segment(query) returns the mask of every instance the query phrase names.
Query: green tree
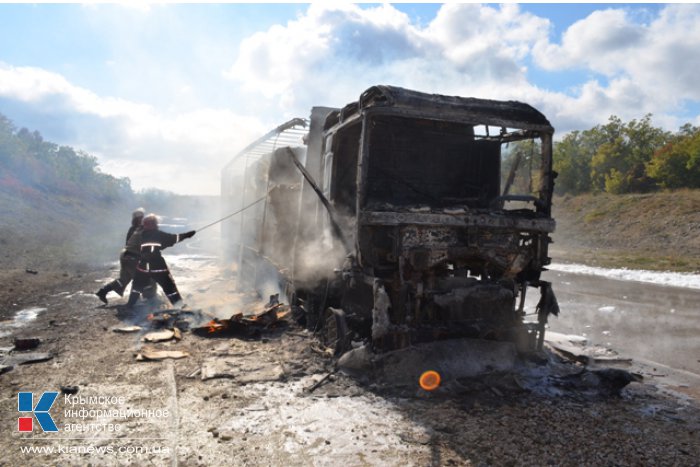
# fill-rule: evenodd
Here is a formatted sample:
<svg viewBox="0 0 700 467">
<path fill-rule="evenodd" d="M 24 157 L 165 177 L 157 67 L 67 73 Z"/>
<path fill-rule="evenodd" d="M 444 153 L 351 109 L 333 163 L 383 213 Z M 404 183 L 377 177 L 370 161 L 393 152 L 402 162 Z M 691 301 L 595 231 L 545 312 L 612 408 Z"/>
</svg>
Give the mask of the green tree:
<svg viewBox="0 0 700 467">
<path fill-rule="evenodd" d="M 115 200 L 121 197 L 131 197 L 133 193 L 128 179 L 115 177 L 100 172 L 96 158 L 84 152 L 75 150 L 68 146 L 61 146 L 45 141 L 39 132 L 23 128 L 18 131 L 8 118 L 0 114 L 0 188 L 8 188 L 14 191 L 21 190 L 38 191 L 54 194 L 69 195 L 84 198 L 107 200 Z"/>
<path fill-rule="evenodd" d="M 560 194 L 568 193 L 578 194 L 590 191 L 591 187 L 591 160 L 596 148 L 592 131 L 574 131 L 568 134 L 559 142 L 555 143 L 553 151 L 553 166 L 558 175 L 555 186 L 555 191 Z"/>
<path fill-rule="evenodd" d="M 700 188 L 700 129 L 687 124 L 680 128 L 677 138 L 657 151 L 647 165 L 646 169 L 648 176 L 656 179 L 660 187 L 669 189 L 686 188 Z"/>
<path fill-rule="evenodd" d="M 604 142 L 599 146 L 591 161 L 591 171 L 592 185 L 594 190 L 613 193 L 644 192 L 652 190 L 656 187 L 655 181 L 647 174 L 646 166 L 651 160 L 655 152 L 666 144 L 672 137 L 670 133 L 651 125 L 651 114 L 647 114 L 641 121 L 633 120 L 625 125 L 618 117 L 612 116 L 607 124 L 601 127 L 596 127 L 602 134 Z"/>
<path fill-rule="evenodd" d="M 512 182 L 508 189 L 508 194 L 530 194 L 537 195 L 541 187 L 539 171 L 541 162 L 540 157 L 541 150 L 539 141 L 531 140 L 523 140 L 510 143 L 503 155 L 501 169 L 502 178 L 501 185 L 504 191 L 510 177 Z"/>
<path fill-rule="evenodd" d="M 20 155 L 18 154 L 15 133 L 16 130 L 13 123 L 8 119 L 4 115 L 0 114 L 0 169 L 4 172 L 8 171 L 15 166 Z"/>
<path fill-rule="evenodd" d="M 691 137 L 697 133 L 699 130 L 700 132 L 700 127 L 693 126 L 692 124 L 688 123 L 686 123 L 680 127 L 678 134 L 679 137 Z"/>
</svg>

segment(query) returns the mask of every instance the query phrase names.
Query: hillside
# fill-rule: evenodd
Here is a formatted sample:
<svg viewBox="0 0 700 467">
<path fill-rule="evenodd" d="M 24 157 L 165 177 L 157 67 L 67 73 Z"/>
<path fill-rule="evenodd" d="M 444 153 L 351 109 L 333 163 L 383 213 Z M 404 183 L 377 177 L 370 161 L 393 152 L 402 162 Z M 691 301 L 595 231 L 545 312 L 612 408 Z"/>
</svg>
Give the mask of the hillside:
<svg viewBox="0 0 700 467">
<path fill-rule="evenodd" d="M 680 190 L 647 194 L 630 194 L 618 195 L 604 194 L 555 197 L 553 214 L 557 222 L 557 230 L 553 236 L 554 242 L 550 251 L 554 261 L 574 261 L 592 265 L 646 269 L 689 271 L 700 271 L 700 190 Z"/>
<path fill-rule="evenodd" d="M 131 211 L 139 206 L 164 217 L 165 230 L 175 232 L 183 231 L 183 227 L 171 227 L 167 223 L 170 218 L 181 218 L 194 227 L 211 221 L 221 216 L 218 197 L 186 196 L 163 192 L 136 193 L 113 201 L 95 200 L 79 196 L 67 196 L 37 191 L 20 193 L 0 188 L 0 210 L 3 220 L 0 226 L 0 268 L 7 269 L 55 270 L 67 267 L 71 269 L 84 270 L 117 260 L 131 219 Z M 198 236 L 198 241 L 208 238 L 218 230 L 212 228 L 205 236 Z"/>
<path fill-rule="evenodd" d="M 66 266 L 87 266 L 115 260 L 123 243 L 123 237 L 128 226 L 130 212 L 127 206 L 122 206 L 118 203 L 95 202 L 78 197 L 66 196 L 37 192 L 30 197 L 0 189 L 0 210 L 3 214 L 3 221 L 0 227 L 0 242 L 1 246 L 0 263 L 3 269 L 27 268 L 38 270 L 56 269 Z"/>
</svg>

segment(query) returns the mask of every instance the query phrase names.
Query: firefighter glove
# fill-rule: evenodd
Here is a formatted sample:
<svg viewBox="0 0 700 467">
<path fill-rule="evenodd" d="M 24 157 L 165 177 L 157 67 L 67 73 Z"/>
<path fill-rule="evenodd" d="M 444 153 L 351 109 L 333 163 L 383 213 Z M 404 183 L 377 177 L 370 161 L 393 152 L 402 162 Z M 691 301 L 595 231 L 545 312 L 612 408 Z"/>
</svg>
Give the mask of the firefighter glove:
<svg viewBox="0 0 700 467">
<path fill-rule="evenodd" d="M 180 238 L 183 239 L 185 239 L 190 238 L 194 236 L 196 232 L 195 230 L 191 230 L 193 231 L 189 231 L 182 234 L 180 234 Z"/>
</svg>

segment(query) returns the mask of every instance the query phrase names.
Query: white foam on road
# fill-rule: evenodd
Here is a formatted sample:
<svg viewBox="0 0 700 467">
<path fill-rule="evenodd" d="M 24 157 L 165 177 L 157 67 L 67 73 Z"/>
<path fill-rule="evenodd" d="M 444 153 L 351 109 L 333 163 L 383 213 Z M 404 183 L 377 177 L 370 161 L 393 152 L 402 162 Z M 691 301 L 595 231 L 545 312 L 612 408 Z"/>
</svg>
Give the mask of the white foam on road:
<svg viewBox="0 0 700 467">
<path fill-rule="evenodd" d="M 48 310 L 44 307 L 32 307 L 23 309 L 16 312 L 12 320 L 0 322 L 0 337 L 4 337 L 12 334 L 12 329 L 21 327 L 36 319 L 39 313 Z"/>
<path fill-rule="evenodd" d="M 624 268 L 618 269 L 612 269 L 576 264 L 567 264 L 553 263 L 546 267 L 550 270 L 578 274 L 582 274 L 606 277 L 611 279 L 633 281 L 669 286 L 697 289 L 700 289 L 700 274 L 638 270 Z"/>
</svg>

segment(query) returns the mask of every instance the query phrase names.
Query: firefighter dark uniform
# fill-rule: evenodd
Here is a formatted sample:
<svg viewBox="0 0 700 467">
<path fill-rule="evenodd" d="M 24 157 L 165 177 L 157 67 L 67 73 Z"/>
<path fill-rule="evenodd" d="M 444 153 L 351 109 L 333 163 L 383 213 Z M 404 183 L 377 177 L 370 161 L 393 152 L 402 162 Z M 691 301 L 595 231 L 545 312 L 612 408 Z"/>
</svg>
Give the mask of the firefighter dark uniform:
<svg viewBox="0 0 700 467">
<path fill-rule="evenodd" d="M 120 255 L 120 271 L 119 278 L 109 283 L 100 289 L 96 294 L 100 300 L 106 304 L 108 303 L 106 296 L 111 291 L 115 291 L 118 295 L 123 296 L 124 291 L 133 278 L 135 274 L 139 258 L 142 232 L 142 222 L 144 215 L 144 210 L 140 208 L 133 212 L 132 217 L 132 224 L 127 232 L 125 246 Z M 156 290 L 152 288 L 152 293 Z"/>
<path fill-rule="evenodd" d="M 151 279 L 160 285 L 171 304 L 175 305 L 182 300 L 176 285 L 165 261 L 161 254 L 162 250 L 195 235 L 195 230 L 180 234 L 172 234 L 158 230 L 156 215 L 151 214 L 144 218 L 140 250 L 140 257 L 137 267 L 129 299 L 128 306 L 134 305 Z"/>
</svg>

